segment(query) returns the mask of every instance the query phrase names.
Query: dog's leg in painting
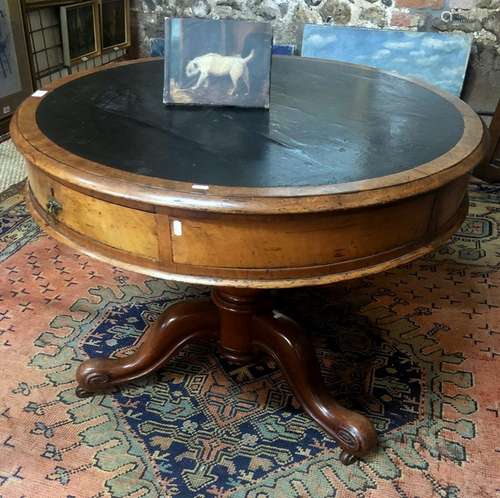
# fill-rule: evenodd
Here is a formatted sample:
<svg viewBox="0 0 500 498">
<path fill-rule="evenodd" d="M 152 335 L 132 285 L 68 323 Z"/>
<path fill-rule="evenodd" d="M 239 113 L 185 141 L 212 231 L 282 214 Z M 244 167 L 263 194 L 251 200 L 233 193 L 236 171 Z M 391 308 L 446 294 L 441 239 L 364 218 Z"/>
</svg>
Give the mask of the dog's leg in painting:
<svg viewBox="0 0 500 498">
<path fill-rule="evenodd" d="M 203 83 L 208 80 L 208 74 L 203 72 L 200 72 L 199 78 L 195 86 L 191 88 L 194 90 L 198 89 L 201 85 Z"/>
<path fill-rule="evenodd" d="M 5 78 L 7 77 L 7 75 L 3 60 L 3 55 L 4 54 L 0 53 L 0 65 L 4 79 Z"/>
<path fill-rule="evenodd" d="M 245 68 L 242 75 L 243 82 L 245 83 L 246 87 L 246 91 L 245 95 L 248 95 L 250 92 L 249 75 L 247 66 L 245 64 Z"/>
<path fill-rule="evenodd" d="M 234 95 L 236 92 L 238 85 L 239 80 L 241 76 L 241 71 L 231 69 L 229 73 L 229 75 L 231 79 L 233 87 L 232 88 L 229 92 L 229 95 Z"/>
</svg>

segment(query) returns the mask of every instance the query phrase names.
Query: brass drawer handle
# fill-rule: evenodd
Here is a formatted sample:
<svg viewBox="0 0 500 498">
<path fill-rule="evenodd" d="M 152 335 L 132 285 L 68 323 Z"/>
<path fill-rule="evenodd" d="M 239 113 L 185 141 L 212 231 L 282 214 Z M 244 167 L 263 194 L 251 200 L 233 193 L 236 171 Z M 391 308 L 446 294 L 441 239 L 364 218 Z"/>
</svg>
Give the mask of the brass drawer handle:
<svg viewBox="0 0 500 498">
<path fill-rule="evenodd" d="M 46 209 L 48 214 L 54 217 L 57 217 L 62 210 L 62 207 L 60 203 L 54 198 L 49 198 L 46 205 Z"/>
</svg>

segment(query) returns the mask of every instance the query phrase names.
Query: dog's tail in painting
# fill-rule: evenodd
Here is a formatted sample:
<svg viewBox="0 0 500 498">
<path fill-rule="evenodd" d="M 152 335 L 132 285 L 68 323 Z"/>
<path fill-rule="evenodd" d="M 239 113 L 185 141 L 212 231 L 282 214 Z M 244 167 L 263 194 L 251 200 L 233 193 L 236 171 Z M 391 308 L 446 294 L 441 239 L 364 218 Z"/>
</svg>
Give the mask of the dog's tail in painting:
<svg viewBox="0 0 500 498">
<path fill-rule="evenodd" d="M 252 59 L 254 55 L 254 49 L 252 49 L 250 53 L 247 57 L 243 58 L 243 61 L 246 63 Z"/>
</svg>

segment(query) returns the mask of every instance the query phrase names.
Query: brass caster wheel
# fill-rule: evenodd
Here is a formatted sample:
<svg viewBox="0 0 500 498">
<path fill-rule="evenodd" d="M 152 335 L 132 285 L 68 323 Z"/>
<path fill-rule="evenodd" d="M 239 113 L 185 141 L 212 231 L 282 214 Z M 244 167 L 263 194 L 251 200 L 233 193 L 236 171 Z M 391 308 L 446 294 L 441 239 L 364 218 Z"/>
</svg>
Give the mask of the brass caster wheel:
<svg viewBox="0 0 500 498">
<path fill-rule="evenodd" d="M 95 393 L 87 391 L 81 387 L 79 386 L 75 388 L 75 393 L 78 398 L 87 398 L 92 397 Z"/>
<path fill-rule="evenodd" d="M 340 460 L 345 466 L 350 465 L 358 460 L 358 457 L 350 453 L 349 453 L 344 450 L 343 449 L 340 455 Z"/>
<path fill-rule="evenodd" d="M 102 395 L 111 394 L 119 392 L 119 390 L 115 387 L 108 387 L 108 388 L 97 391 L 88 391 L 84 388 L 80 386 L 79 386 L 75 388 L 76 397 L 81 398 L 87 398 L 92 397 L 96 395 Z"/>
</svg>

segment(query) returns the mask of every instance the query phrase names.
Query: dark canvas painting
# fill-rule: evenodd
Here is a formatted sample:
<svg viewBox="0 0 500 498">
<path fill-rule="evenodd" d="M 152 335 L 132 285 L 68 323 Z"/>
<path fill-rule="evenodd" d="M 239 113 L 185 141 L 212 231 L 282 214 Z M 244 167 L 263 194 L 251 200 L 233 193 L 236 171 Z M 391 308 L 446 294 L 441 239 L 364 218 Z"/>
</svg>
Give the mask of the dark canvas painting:
<svg viewBox="0 0 500 498">
<path fill-rule="evenodd" d="M 94 26 L 94 10 L 92 4 L 88 4 L 72 8 L 67 10 L 67 19 L 70 57 L 72 60 L 94 52 L 96 49 Z"/>
<path fill-rule="evenodd" d="M 269 108 L 269 88 L 272 36 L 271 24 L 242 21 L 228 20 L 183 19 L 171 18 L 165 21 L 165 75 L 164 102 L 168 104 L 186 104 L 219 105 Z"/>
<path fill-rule="evenodd" d="M 127 43 L 126 30 L 125 0 L 103 0 L 101 5 L 102 27 L 102 32 L 103 48 L 111 47 Z"/>
</svg>

